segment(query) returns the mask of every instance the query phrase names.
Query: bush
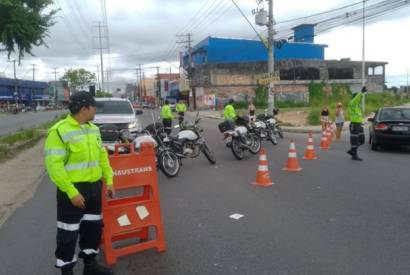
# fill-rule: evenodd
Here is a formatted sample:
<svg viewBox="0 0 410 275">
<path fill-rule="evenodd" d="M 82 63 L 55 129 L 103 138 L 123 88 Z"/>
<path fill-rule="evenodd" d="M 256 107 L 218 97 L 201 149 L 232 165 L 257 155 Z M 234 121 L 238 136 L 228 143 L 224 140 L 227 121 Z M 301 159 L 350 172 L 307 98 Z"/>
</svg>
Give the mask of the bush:
<svg viewBox="0 0 410 275">
<path fill-rule="evenodd" d="M 244 101 L 237 101 L 239 102 L 235 102 L 234 101 L 233 106 L 236 110 L 241 109 L 247 109 L 248 107 L 248 102 Z"/>
<path fill-rule="evenodd" d="M 254 103 L 255 107 L 261 109 L 267 108 L 268 104 L 267 99 L 268 95 L 268 91 L 266 87 L 260 86 L 258 86 L 255 90 L 255 94 Z"/>
<path fill-rule="evenodd" d="M 281 108 L 293 108 L 308 107 L 308 104 L 304 102 L 296 101 L 292 101 L 288 100 L 286 101 L 277 101 L 275 104 L 276 107 Z"/>
<path fill-rule="evenodd" d="M 316 108 L 312 108 L 309 113 L 308 118 L 308 123 L 311 125 L 319 125 L 321 124 L 320 119 L 321 110 Z"/>
</svg>

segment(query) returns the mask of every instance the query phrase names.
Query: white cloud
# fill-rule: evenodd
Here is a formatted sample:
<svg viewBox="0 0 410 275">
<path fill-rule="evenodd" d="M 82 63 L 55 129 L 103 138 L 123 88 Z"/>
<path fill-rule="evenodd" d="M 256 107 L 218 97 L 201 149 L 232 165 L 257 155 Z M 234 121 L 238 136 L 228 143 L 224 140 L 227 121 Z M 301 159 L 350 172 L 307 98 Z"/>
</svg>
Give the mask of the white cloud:
<svg viewBox="0 0 410 275">
<path fill-rule="evenodd" d="M 111 60 L 105 60 L 106 67 L 110 64 L 113 69 L 112 78 L 116 83 L 129 81 L 135 83 L 135 69 L 137 64 L 146 64 L 151 67 L 153 63 L 159 63 L 163 71 L 168 71 L 169 64 L 164 59 L 171 62 L 178 61 L 181 45 L 176 45 L 177 33 L 193 32 L 194 42 L 199 42 L 208 35 L 230 37 L 256 37 L 253 31 L 229 0 L 137 0 L 106 0 L 107 5 L 111 47 Z M 97 36 L 96 21 L 102 21 L 101 0 L 57 0 L 57 5 L 63 9 L 56 18 L 57 24 L 50 29 L 50 37 L 46 40 L 49 48 L 41 47 L 34 50 L 36 57 L 26 56 L 17 71 L 18 77 L 30 78 L 30 64 L 35 63 L 39 65 L 36 74 L 40 80 L 54 80 L 53 68 L 57 68 L 62 75 L 65 69 L 83 67 L 96 73 L 99 62 L 99 51 L 95 49 L 98 44 Z M 410 19 L 407 9 L 382 18 L 388 20 L 366 27 L 366 59 L 389 62 L 387 69 L 388 75 L 404 74 L 410 57 L 407 47 L 410 42 L 406 32 L 410 24 Z M 326 57 L 333 59 L 349 57 L 355 60 L 361 60 L 361 27 L 349 27 L 336 29 L 329 33 L 320 35 L 316 38 L 316 42 L 327 44 Z M 275 1 L 275 17 L 277 21 L 308 15 L 351 3 L 351 0 L 314 0 L 308 1 L 288 0 L 286 1 Z M 250 20 L 254 21 L 251 11 L 256 7 L 255 1 L 245 0 L 235 0 Z M 7 67 L 6 73 L 10 78 L 13 74 L 12 66 L 7 64 L 4 54 L 0 59 L 0 73 Z M 176 68 L 172 67 L 175 73 Z"/>
</svg>

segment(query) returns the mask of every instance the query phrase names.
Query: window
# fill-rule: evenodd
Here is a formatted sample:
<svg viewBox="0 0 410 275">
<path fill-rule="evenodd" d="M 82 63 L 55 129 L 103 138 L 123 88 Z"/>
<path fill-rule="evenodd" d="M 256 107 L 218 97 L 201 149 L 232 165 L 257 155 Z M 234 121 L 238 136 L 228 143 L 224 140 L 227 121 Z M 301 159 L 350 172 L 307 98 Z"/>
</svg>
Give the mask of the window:
<svg viewBox="0 0 410 275">
<path fill-rule="evenodd" d="M 329 68 L 328 71 L 329 75 L 329 79 L 353 79 L 353 68 Z"/>
<path fill-rule="evenodd" d="M 386 121 L 393 120 L 391 121 L 404 120 L 410 120 L 410 109 L 383 109 L 380 115 L 380 120 L 382 121 Z"/>
<path fill-rule="evenodd" d="M 134 115 L 132 107 L 128 101 L 96 101 L 96 113 L 99 114 L 125 114 Z"/>
</svg>

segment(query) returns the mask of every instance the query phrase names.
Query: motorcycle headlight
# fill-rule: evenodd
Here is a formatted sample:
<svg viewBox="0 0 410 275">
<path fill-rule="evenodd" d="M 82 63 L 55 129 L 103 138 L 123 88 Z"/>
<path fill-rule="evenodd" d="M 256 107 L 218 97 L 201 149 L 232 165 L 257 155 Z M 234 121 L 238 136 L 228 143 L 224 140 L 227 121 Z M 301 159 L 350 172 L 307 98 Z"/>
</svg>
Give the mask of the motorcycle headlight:
<svg viewBox="0 0 410 275">
<path fill-rule="evenodd" d="M 128 129 L 131 129 L 138 128 L 139 124 L 137 122 L 133 122 L 128 124 Z"/>
</svg>

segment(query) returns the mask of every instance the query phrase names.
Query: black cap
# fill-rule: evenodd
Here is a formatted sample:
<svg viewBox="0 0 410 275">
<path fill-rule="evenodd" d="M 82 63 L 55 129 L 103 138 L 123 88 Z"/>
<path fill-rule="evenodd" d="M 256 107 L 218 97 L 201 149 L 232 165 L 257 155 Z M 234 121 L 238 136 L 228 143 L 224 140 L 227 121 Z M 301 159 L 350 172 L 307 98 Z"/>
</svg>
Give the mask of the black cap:
<svg viewBox="0 0 410 275">
<path fill-rule="evenodd" d="M 81 109 L 83 107 L 95 106 L 96 105 L 94 97 L 88 92 L 84 91 L 80 91 L 70 96 L 69 102 L 69 106 L 68 106 L 71 113 L 74 114 L 78 113 Z"/>
</svg>

